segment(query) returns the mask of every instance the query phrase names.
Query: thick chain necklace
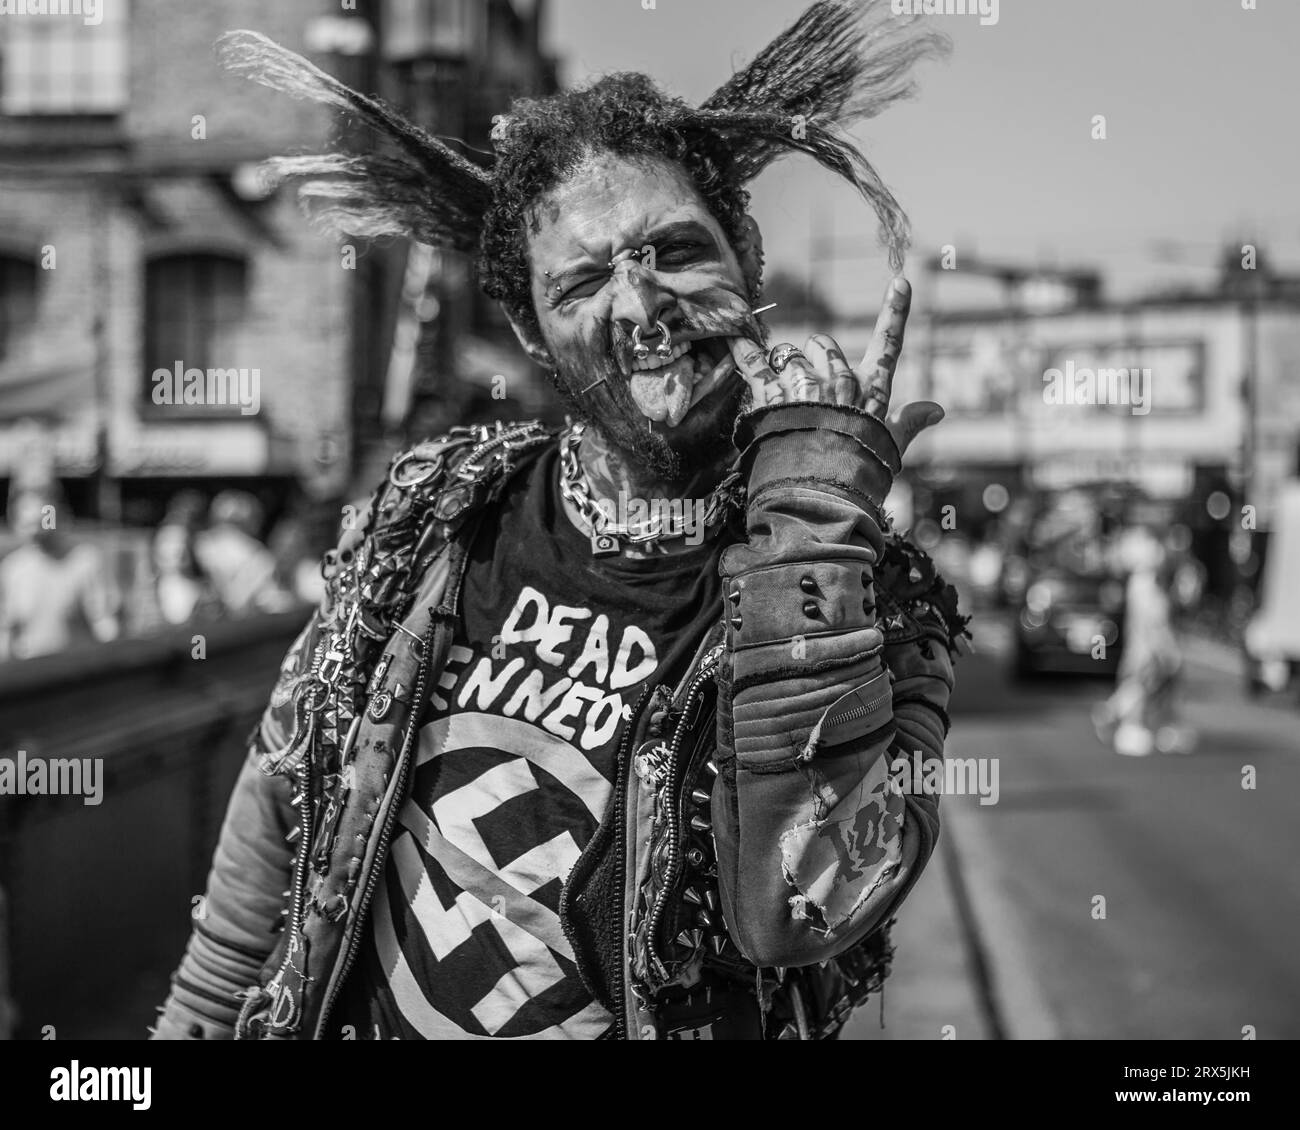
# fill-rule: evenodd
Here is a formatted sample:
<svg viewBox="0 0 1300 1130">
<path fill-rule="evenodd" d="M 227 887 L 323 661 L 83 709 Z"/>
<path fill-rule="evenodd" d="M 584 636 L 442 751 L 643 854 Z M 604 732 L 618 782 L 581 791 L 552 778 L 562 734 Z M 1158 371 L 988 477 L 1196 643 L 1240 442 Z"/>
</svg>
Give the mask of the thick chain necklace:
<svg viewBox="0 0 1300 1130">
<path fill-rule="evenodd" d="M 645 523 L 614 523 L 607 512 L 592 497 L 592 486 L 578 455 L 578 448 L 586 428 L 585 424 L 570 424 L 561 437 L 560 456 L 560 489 L 563 497 L 573 505 L 590 535 L 593 556 L 612 556 L 621 552 L 624 544 L 640 549 L 655 549 L 667 553 L 663 542 L 684 538 L 696 529 L 711 530 L 723 524 L 731 511 L 742 506 L 743 485 L 740 472 L 733 472 L 721 481 L 704 502 L 699 521 L 691 521 L 695 514 L 688 515 L 688 507 L 693 507 L 692 500 L 683 500 L 679 507 L 664 505 L 653 507 Z"/>
</svg>

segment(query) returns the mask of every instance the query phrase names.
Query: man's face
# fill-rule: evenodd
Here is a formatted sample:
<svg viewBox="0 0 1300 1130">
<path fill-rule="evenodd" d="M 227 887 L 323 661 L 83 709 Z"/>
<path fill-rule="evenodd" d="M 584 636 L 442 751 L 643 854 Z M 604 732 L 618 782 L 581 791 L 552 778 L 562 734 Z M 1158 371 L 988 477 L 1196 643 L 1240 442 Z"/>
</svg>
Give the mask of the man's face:
<svg viewBox="0 0 1300 1130">
<path fill-rule="evenodd" d="M 683 169 L 666 161 L 601 154 L 592 155 L 569 179 L 539 200 L 529 242 L 532 294 L 543 338 L 557 366 L 561 388 L 570 402 L 634 463 L 654 476 L 676 478 L 713 461 L 729 447 L 730 430 L 745 392 L 725 344 L 728 335 L 758 336 L 742 266 L 722 229 Z M 642 361 L 633 356 L 633 334 L 637 326 L 650 354 Z M 673 346 L 666 360 L 655 349 L 663 340 L 655 323 L 666 326 Z"/>
</svg>

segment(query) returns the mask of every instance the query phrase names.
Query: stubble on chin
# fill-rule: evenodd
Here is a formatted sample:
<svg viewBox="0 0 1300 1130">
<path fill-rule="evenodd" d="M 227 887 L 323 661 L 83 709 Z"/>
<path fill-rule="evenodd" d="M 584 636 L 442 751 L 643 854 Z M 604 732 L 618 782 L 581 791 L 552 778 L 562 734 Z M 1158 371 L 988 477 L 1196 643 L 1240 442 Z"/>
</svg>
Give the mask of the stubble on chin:
<svg viewBox="0 0 1300 1130">
<path fill-rule="evenodd" d="M 552 378 L 571 415 L 599 431 L 608 445 L 618 450 L 629 468 L 640 477 L 669 482 L 681 482 L 729 457 L 732 451 L 731 435 L 736 420 L 750 400 L 747 385 L 736 376 L 724 384 L 725 393 L 716 390 L 705 399 L 715 403 L 695 405 L 674 432 L 673 438 L 653 430 L 630 394 L 629 381 L 614 359 L 612 348 L 626 348 L 628 343 L 617 339 L 608 350 L 599 341 L 582 342 L 565 354 Z M 761 341 L 765 335 L 757 319 L 747 313 L 741 320 L 727 310 L 707 316 L 704 307 L 692 306 L 690 322 L 698 329 L 711 329 L 720 334 L 736 331 L 736 321 L 744 322 L 742 332 Z"/>
<path fill-rule="evenodd" d="M 667 482 L 684 482 L 702 471 L 729 459 L 733 453 L 732 430 L 749 397 L 748 388 L 737 378 L 706 399 L 718 398 L 714 403 L 696 405 L 674 431 L 673 437 L 654 431 L 631 397 L 626 381 L 616 372 L 591 389 L 590 369 L 566 374 L 563 369 L 557 375 L 556 385 L 573 415 L 601 433 L 606 446 L 615 450 L 631 472 L 639 478 Z"/>
<path fill-rule="evenodd" d="M 598 431 L 608 447 L 618 450 L 623 461 L 637 474 L 660 479 L 674 479 L 680 472 L 680 459 L 664 438 L 653 434 L 628 393 L 626 384 L 616 371 L 610 371 L 606 360 L 598 371 L 595 366 L 574 366 L 571 372 L 562 364 L 555 377 L 556 388 L 573 416 Z M 604 372 L 605 379 L 592 387 L 592 372 Z"/>
</svg>

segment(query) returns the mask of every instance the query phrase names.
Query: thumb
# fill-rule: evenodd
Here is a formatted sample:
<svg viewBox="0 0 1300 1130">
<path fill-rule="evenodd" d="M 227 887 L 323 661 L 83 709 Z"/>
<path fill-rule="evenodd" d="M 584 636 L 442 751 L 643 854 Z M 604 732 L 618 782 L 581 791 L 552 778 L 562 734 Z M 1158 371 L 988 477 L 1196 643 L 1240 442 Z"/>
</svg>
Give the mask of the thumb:
<svg viewBox="0 0 1300 1130">
<path fill-rule="evenodd" d="M 936 424 L 944 418 L 946 412 L 938 403 L 930 401 L 918 401 L 905 405 L 890 418 L 889 427 L 897 445 L 901 456 L 920 432 L 927 428 Z"/>
</svg>

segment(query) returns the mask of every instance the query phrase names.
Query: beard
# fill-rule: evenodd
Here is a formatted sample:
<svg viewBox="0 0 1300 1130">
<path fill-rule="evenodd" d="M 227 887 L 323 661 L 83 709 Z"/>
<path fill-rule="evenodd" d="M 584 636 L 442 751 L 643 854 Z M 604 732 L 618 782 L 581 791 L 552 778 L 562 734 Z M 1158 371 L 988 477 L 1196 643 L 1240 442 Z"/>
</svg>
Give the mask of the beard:
<svg viewBox="0 0 1300 1130">
<path fill-rule="evenodd" d="M 748 385 L 734 372 L 724 377 L 717 387 L 692 406 L 676 426 L 656 433 L 631 395 L 629 361 L 633 343 L 618 323 L 610 323 L 558 356 L 554 384 L 574 416 L 600 432 L 606 441 L 618 449 L 632 468 L 655 481 L 680 482 L 721 461 L 732 449 L 731 439 L 734 423 L 749 398 Z M 679 298 L 678 315 L 669 328 L 674 339 L 687 336 L 723 343 L 726 337 L 743 336 L 762 343 L 766 336 L 759 321 L 735 294 L 721 290 L 702 296 L 709 304 Z"/>
</svg>

